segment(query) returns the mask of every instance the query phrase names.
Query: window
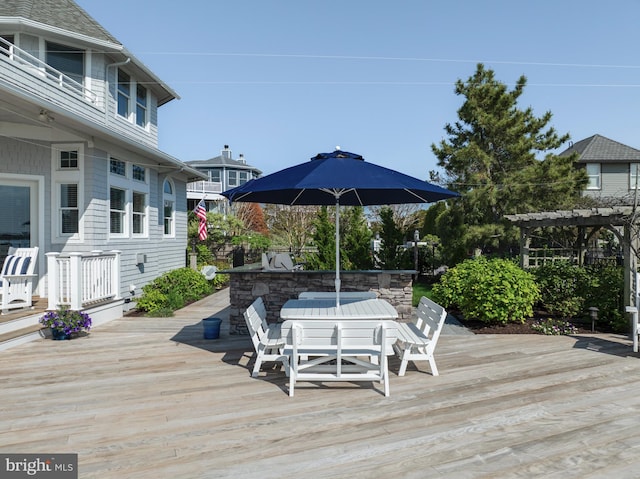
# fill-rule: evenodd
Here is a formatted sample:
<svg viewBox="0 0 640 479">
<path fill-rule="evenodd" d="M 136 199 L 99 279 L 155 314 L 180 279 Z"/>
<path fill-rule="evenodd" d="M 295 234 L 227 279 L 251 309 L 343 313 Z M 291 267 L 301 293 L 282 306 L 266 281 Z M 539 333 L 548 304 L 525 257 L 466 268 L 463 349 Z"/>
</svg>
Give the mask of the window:
<svg viewBox="0 0 640 479">
<path fill-rule="evenodd" d="M 84 83 L 84 51 L 63 45 L 51 42 L 46 42 L 46 63 L 56 70 L 66 75 L 81 85 Z"/>
<path fill-rule="evenodd" d="M 220 182 L 220 170 L 218 169 L 214 169 L 216 170 L 209 170 L 208 175 L 209 173 L 209 181 L 214 182 Z"/>
<path fill-rule="evenodd" d="M 139 84 L 138 84 L 136 88 L 136 124 L 142 127 L 146 127 L 147 121 L 147 89 Z"/>
<path fill-rule="evenodd" d="M 163 208 L 164 228 L 164 235 L 174 235 L 174 203 L 175 199 L 173 186 L 169 180 L 165 180 L 163 188 L 164 196 Z"/>
<path fill-rule="evenodd" d="M 84 146 L 80 144 L 53 144 L 51 148 L 51 170 L 52 184 L 49 204 L 51 209 L 51 235 L 53 243 L 76 243 L 83 241 L 83 225 L 84 201 L 83 187 L 84 177 L 83 173 L 84 153 Z"/>
<path fill-rule="evenodd" d="M 109 185 L 109 234 L 116 238 L 124 238 L 134 236 L 145 236 L 148 232 L 148 208 L 149 186 L 146 182 L 146 168 L 112 157 L 109 161 L 110 166 L 108 179 Z M 176 200 L 172 196 L 172 201 Z"/>
<path fill-rule="evenodd" d="M 146 168 L 139 166 L 134 164 L 133 166 L 132 164 L 132 178 L 137 181 L 144 182 L 146 182 Z"/>
<path fill-rule="evenodd" d="M 241 185 L 247 182 L 248 180 L 248 172 L 244 171 L 240 172 L 239 173 L 239 179 L 240 177 L 239 184 Z"/>
<path fill-rule="evenodd" d="M 146 204 L 145 197 L 145 193 L 133 192 L 133 205 L 132 228 L 132 233 L 135 234 L 141 235 L 145 233 Z"/>
<path fill-rule="evenodd" d="M 117 73 L 117 114 L 145 129 L 149 120 L 148 108 L 149 102 L 149 98 L 148 89 L 131 78 L 127 73 L 118 68 Z"/>
<path fill-rule="evenodd" d="M 78 150 L 73 150 L 71 151 L 60 151 L 60 155 L 59 168 L 62 169 L 78 169 Z"/>
<path fill-rule="evenodd" d="M 588 181 L 587 190 L 597 190 L 601 189 L 601 165 L 598 163 L 589 163 L 586 165 L 586 169 L 588 177 Z"/>
<path fill-rule="evenodd" d="M 64 184 L 60 184 L 60 196 L 59 200 L 60 208 L 60 231 L 62 235 L 71 235 L 79 233 L 78 183 L 66 183 Z"/>
<path fill-rule="evenodd" d="M 7 56 L 11 56 L 13 51 L 14 37 L 13 35 L 0 35 L 0 49 L 0 54 Z"/>
<path fill-rule="evenodd" d="M 126 234 L 125 227 L 126 207 L 126 191 L 121 189 L 110 187 L 110 234 Z"/>
<path fill-rule="evenodd" d="M 238 186 L 237 171 L 234 171 L 232 170 L 228 172 L 228 182 L 229 186 Z"/>
<path fill-rule="evenodd" d="M 131 94 L 130 83 L 130 77 L 125 72 L 118 68 L 117 89 L 117 109 L 118 115 L 122 116 L 129 119 L 130 113 L 130 98 Z"/>
<path fill-rule="evenodd" d="M 640 163 L 630 163 L 630 190 L 640 189 Z"/>
<path fill-rule="evenodd" d="M 126 163 L 123 161 L 111 158 L 110 163 L 110 172 L 117 175 L 125 177 L 126 175 Z"/>
</svg>

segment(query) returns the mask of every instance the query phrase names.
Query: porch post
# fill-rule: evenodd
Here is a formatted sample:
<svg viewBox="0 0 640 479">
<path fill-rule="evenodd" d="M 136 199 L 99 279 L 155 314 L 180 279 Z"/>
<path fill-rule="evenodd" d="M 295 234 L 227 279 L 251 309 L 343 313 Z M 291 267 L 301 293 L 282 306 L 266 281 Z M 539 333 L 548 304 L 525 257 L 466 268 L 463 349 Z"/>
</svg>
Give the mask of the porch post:
<svg viewBox="0 0 640 479">
<path fill-rule="evenodd" d="M 53 310 L 57 309 L 60 303 L 59 292 L 60 292 L 59 281 L 60 271 L 59 273 L 57 258 L 61 253 L 56 252 L 51 252 L 44 254 L 47 258 L 47 287 L 48 303 L 47 310 Z"/>
<path fill-rule="evenodd" d="M 69 289 L 70 299 L 70 304 L 69 309 L 79 311 L 82 309 L 83 288 L 82 259 L 82 253 L 77 252 L 69 253 L 70 259 Z"/>
<path fill-rule="evenodd" d="M 122 252 L 118 250 L 111 250 L 114 255 L 114 260 L 112 263 L 112 270 L 111 277 L 112 279 L 111 290 L 114 294 L 114 299 L 121 299 L 120 289 L 121 255 Z"/>
</svg>

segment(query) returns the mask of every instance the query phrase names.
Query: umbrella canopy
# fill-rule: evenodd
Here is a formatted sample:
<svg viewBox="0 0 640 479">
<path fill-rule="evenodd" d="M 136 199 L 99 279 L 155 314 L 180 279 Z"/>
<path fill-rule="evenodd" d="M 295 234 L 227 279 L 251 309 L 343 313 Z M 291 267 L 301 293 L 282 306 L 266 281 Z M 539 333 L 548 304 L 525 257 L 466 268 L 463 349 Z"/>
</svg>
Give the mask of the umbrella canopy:
<svg viewBox="0 0 640 479">
<path fill-rule="evenodd" d="M 381 166 L 366 162 L 362 156 L 341 150 L 337 150 L 331 153 L 320 153 L 307 162 L 287 168 L 263 177 L 251 180 L 240 186 L 221 193 L 232 202 L 249 202 L 294 205 L 336 205 L 336 300 L 339 307 L 340 280 L 339 268 L 339 205 L 361 206 L 418 203 L 428 203 L 457 196 L 457 193 L 427 182 Z"/>
<path fill-rule="evenodd" d="M 364 161 L 362 156 L 348 152 L 337 150 L 331 153 L 320 153 L 309 161 L 248 182 L 238 187 L 221 193 L 232 202 L 240 201 L 292 205 L 334 205 L 338 197 L 340 205 L 356 205 L 360 206 L 417 203 L 427 203 L 457 196 L 454 192 L 393 170 Z"/>
</svg>

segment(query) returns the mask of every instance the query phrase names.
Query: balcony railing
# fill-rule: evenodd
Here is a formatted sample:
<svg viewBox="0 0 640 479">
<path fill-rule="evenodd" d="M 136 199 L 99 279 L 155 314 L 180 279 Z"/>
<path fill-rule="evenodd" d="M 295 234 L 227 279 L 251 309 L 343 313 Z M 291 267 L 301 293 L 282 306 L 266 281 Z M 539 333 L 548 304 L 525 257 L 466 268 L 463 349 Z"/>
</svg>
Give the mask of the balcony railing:
<svg viewBox="0 0 640 479">
<path fill-rule="evenodd" d="M 187 192 L 190 193 L 206 194 L 221 193 L 222 191 L 222 182 L 200 181 L 196 182 L 192 182 L 187 184 Z"/>
<path fill-rule="evenodd" d="M 25 72 L 39 79 L 43 79 L 56 85 L 75 97 L 80 98 L 95 105 L 98 100 L 97 95 L 92 91 L 65 74 L 53 68 L 45 62 L 32 55 L 0 37 L 0 59 L 6 59 Z"/>
<path fill-rule="evenodd" d="M 113 251 L 107 252 L 95 251 L 90 253 L 75 253 L 63 254 L 55 252 L 47 253 L 48 277 L 48 309 L 52 310 L 57 309 L 61 306 L 67 306 L 73 310 L 80 310 L 96 303 L 107 300 L 120 299 L 120 251 Z"/>
</svg>

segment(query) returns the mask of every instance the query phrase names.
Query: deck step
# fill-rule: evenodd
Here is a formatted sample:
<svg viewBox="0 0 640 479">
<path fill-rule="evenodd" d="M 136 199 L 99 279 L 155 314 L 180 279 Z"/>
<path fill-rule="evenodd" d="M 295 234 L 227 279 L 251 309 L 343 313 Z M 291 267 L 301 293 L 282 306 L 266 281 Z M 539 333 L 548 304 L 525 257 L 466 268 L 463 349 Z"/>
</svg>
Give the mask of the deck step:
<svg viewBox="0 0 640 479">
<path fill-rule="evenodd" d="M 40 324 L 37 324 L 19 329 L 6 333 L 0 335 L 0 351 L 9 349 L 9 348 L 35 340 L 44 337 L 46 328 Z"/>
</svg>

